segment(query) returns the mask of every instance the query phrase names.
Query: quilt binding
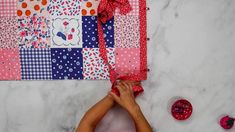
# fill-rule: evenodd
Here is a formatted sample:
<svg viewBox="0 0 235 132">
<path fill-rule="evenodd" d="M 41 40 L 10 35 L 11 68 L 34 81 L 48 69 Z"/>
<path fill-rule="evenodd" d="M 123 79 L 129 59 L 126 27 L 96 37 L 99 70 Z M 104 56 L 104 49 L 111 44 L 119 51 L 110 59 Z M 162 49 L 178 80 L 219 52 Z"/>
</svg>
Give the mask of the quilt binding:
<svg viewBox="0 0 235 132">
<path fill-rule="evenodd" d="M 140 0 L 139 8 L 140 10 L 139 17 L 140 15 L 140 70 L 142 71 L 146 71 L 142 73 L 139 74 L 142 74 L 143 80 L 146 80 L 147 78 L 147 70 L 148 72 L 147 65 L 147 13 L 146 8 L 147 10 L 146 1 L 147 0 Z"/>
</svg>

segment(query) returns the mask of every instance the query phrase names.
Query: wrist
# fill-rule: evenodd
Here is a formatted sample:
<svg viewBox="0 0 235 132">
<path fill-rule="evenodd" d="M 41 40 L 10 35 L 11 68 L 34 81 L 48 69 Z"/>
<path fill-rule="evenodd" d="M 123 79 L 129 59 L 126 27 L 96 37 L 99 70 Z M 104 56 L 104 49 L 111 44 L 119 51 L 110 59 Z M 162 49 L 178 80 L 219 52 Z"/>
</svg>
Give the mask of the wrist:
<svg viewBox="0 0 235 132">
<path fill-rule="evenodd" d="M 136 115 L 141 111 L 139 106 L 140 105 L 136 104 L 131 107 L 132 108 L 127 109 L 128 112 L 132 117 Z"/>
<path fill-rule="evenodd" d="M 111 95 L 107 95 L 106 98 L 108 100 L 110 101 L 108 102 L 114 103 L 115 101 Z"/>
</svg>

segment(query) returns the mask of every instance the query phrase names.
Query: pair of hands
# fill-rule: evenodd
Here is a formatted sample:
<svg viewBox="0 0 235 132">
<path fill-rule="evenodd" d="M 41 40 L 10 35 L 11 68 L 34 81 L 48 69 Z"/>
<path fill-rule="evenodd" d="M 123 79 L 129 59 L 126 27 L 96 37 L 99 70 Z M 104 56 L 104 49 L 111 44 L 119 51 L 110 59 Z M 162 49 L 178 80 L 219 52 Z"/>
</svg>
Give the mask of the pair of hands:
<svg viewBox="0 0 235 132">
<path fill-rule="evenodd" d="M 135 100 L 135 99 L 132 87 L 137 85 L 141 85 L 141 83 L 140 82 L 130 81 L 121 81 L 117 83 L 115 87 L 119 90 L 120 94 L 120 97 L 115 94 L 116 93 L 110 92 L 109 91 L 109 96 L 111 96 L 114 100 L 117 103 L 122 107 L 128 111 L 129 112 L 131 112 L 132 109 L 136 107 L 139 107 Z"/>
</svg>

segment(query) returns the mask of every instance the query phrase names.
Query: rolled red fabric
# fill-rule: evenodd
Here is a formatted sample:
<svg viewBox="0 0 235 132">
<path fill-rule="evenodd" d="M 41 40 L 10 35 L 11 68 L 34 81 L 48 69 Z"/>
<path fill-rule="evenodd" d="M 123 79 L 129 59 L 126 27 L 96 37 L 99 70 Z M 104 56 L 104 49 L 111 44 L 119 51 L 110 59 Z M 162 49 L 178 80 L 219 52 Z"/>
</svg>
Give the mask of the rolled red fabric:
<svg viewBox="0 0 235 132">
<path fill-rule="evenodd" d="M 99 5 L 98 8 L 98 29 L 99 47 L 100 55 L 101 57 L 108 66 L 109 68 L 110 80 L 112 84 L 115 84 L 117 80 L 125 80 L 140 81 L 146 78 L 146 74 L 147 70 L 146 65 L 146 45 L 140 48 L 141 52 L 140 58 L 141 56 L 143 60 L 142 62 L 141 60 L 140 72 L 135 74 L 127 74 L 126 76 L 118 77 L 118 75 L 113 67 L 109 64 L 107 55 L 106 44 L 104 38 L 104 34 L 102 26 L 102 24 L 104 24 L 108 21 L 114 17 L 114 13 L 117 8 L 119 8 L 120 12 L 121 15 L 125 15 L 130 12 L 132 8 L 128 0 L 101 0 Z M 140 19 L 141 19 L 145 20 L 143 24 L 141 26 L 141 30 L 146 30 L 146 16 L 142 10 L 146 10 L 146 4 L 143 3 L 143 0 L 140 0 L 141 11 L 140 12 Z M 133 86 L 133 91 L 135 96 L 136 96 L 143 92 L 144 90 L 142 86 Z M 112 87 L 112 92 L 119 96 L 120 95 L 118 89 L 114 87 Z M 146 33 L 144 33 L 140 39 L 142 39 L 142 40 L 143 45 L 146 41 L 145 40 Z"/>
</svg>

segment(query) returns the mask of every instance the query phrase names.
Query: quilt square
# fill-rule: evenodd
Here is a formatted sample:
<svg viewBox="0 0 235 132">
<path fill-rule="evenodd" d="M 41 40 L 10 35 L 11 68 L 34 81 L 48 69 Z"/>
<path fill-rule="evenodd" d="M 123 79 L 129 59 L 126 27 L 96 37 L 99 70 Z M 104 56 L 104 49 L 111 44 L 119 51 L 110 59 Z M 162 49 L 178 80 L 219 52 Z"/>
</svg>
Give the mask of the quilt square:
<svg viewBox="0 0 235 132">
<path fill-rule="evenodd" d="M 82 37 L 81 30 L 81 23 L 79 19 L 71 18 L 72 19 L 64 18 L 57 18 L 52 20 L 52 47 L 59 48 L 68 48 L 74 47 L 78 48 L 82 47 L 82 43 L 81 41 Z"/>
<path fill-rule="evenodd" d="M 50 0 L 50 3 L 48 8 L 49 12 L 52 16 L 53 17 L 60 16 L 64 16 L 77 17 L 81 15 L 81 0 Z"/>
<path fill-rule="evenodd" d="M 0 0 L 0 17 L 12 17 L 16 16 L 17 6 L 17 0 Z"/>
<path fill-rule="evenodd" d="M 129 2 L 132 8 L 132 11 L 127 14 L 128 15 L 135 16 L 139 16 L 139 0 L 129 0 Z M 120 12 L 118 8 L 115 13 L 115 15 L 120 15 Z"/>
<path fill-rule="evenodd" d="M 52 79 L 51 57 L 51 53 L 49 48 L 39 49 L 32 49 L 22 48 L 21 47 L 20 52 L 21 71 L 22 80 L 48 80 Z"/>
<path fill-rule="evenodd" d="M 116 48 L 115 51 L 116 58 L 116 62 L 115 64 L 117 65 L 115 65 L 117 73 L 119 73 L 120 76 L 122 76 L 128 73 L 134 74 L 135 73 L 139 72 L 140 70 L 140 49 L 138 48 Z"/>
<path fill-rule="evenodd" d="M 18 48 L 13 48 L 9 49 L 11 48 L 6 49 L 0 48 L 0 80 L 20 80 L 21 78 L 20 65 L 19 52 Z"/>
<path fill-rule="evenodd" d="M 32 15 L 36 14 L 40 16 L 49 16 L 49 14 L 47 8 L 49 4 L 49 0 L 16 0 L 18 1 L 18 5 L 17 16 L 21 17 L 22 16 L 34 16 Z"/>
<path fill-rule="evenodd" d="M 140 46 L 140 32 L 139 17 L 137 16 L 115 16 L 114 24 L 115 32 L 115 47 L 130 48 L 139 48 Z"/>
<path fill-rule="evenodd" d="M 83 16 L 82 19 L 83 23 L 82 27 L 83 35 L 83 47 L 88 48 L 98 48 L 98 32 L 97 21 L 97 17 L 93 16 Z M 104 35 L 106 43 L 106 47 L 109 48 L 113 48 L 114 46 L 114 18 L 113 18 L 105 24 L 103 25 Z"/>
<path fill-rule="evenodd" d="M 97 16 L 97 12 L 98 6 L 100 1 L 98 0 L 83 0 L 82 3 L 82 11 L 81 11 L 83 16 Z"/>
<path fill-rule="evenodd" d="M 103 59 L 98 55 L 100 55 L 99 48 L 83 48 L 83 73 L 84 79 L 90 79 L 94 80 L 101 79 L 109 79 L 109 75 L 108 66 L 104 63 Z M 115 65 L 115 59 L 114 52 L 114 48 L 107 48 L 109 62 L 113 68 Z"/>
<path fill-rule="evenodd" d="M 16 48 L 18 47 L 17 40 L 17 18 L 15 17 L 1 17 L 0 20 L 0 48 Z"/>
<path fill-rule="evenodd" d="M 83 71 L 82 73 L 83 68 L 83 64 L 82 49 L 80 48 L 53 48 L 51 49 L 52 57 L 52 67 L 53 79 L 57 79 L 61 80 L 66 79 L 83 79 Z"/>
<path fill-rule="evenodd" d="M 35 14 L 31 17 L 25 17 L 18 19 L 18 42 L 20 47 L 27 48 L 49 48 L 50 46 L 50 24 L 50 19 L 47 18 L 43 16 L 39 16 Z"/>
</svg>

